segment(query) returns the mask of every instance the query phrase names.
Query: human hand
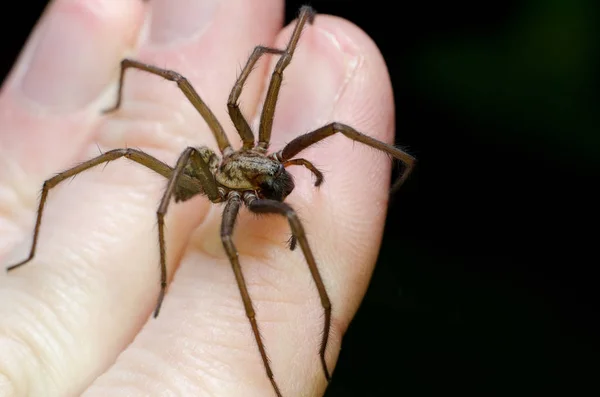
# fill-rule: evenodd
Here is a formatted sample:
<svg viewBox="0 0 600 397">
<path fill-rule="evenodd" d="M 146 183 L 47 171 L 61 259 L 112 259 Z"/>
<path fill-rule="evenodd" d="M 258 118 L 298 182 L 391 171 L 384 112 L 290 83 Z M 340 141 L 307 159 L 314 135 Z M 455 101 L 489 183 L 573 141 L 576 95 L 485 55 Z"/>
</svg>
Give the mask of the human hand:
<svg viewBox="0 0 600 397">
<path fill-rule="evenodd" d="M 274 394 L 263 367 L 219 233 L 221 207 L 201 197 L 170 206 L 166 221 L 168 267 L 172 279 L 159 318 L 150 318 L 158 294 L 159 278 L 156 211 L 166 180 L 144 168 L 123 159 L 86 172 L 50 191 L 35 257 L 30 263 L 0 278 L 0 396 L 186 395 L 261 396 Z M 37 27 L 0 94 L 0 260 L 6 267 L 26 257 L 31 243 L 32 223 L 43 181 L 58 172 L 98 154 L 98 148 L 137 147 L 172 165 L 184 146 L 216 145 L 209 128 L 174 84 L 143 72 L 128 71 L 121 110 L 109 116 L 100 112 L 114 103 L 119 60 L 127 56 L 177 71 L 188 78 L 225 127 L 231 143 L 239 143 L 225 105 L 237 73 L 256 44 L 285 48 L 291 27 L 281 30 L 283 3 L 279 0 L 155 0 L 148 4 L 138 0 L 55 0 Z M 390 168 L 387 156 L 337 135 L 302 153 L 325 173 L 325 183 L 316 190 L 308 170 L 291 168 L 297 187 L 286 201 L 299 212 L 333 306 L 330 339 L 327 351 L 328 368 L 334 368 L 343 334 L 364 295 L 378 253 L 386 210 Z M 375 138 L 392 142 L 394 123 L 392 93 L 385 65 L 375 45 L 356 26 L 338 18 L 318 14 L 313 26 L 305 30 L 285 76 L 276 111 L 271 148 L 277 150 L 294 137 L 332 121 L 342 121 Z M 326 385 L 318 357 L 323 317 L 319 298 L 301 250 L 289 251 L 284 243 L 290 232 L 285 218 L 255 217 L 242 210 L 234 238 L 274 373 L 284 396 L 323 395 Z M 251 120 L 255 119 L 275 57 L 261 61 L 243 90 L 242 111 Z M 147 14 L 150 25 L 137 44 Z"/>
</svg>

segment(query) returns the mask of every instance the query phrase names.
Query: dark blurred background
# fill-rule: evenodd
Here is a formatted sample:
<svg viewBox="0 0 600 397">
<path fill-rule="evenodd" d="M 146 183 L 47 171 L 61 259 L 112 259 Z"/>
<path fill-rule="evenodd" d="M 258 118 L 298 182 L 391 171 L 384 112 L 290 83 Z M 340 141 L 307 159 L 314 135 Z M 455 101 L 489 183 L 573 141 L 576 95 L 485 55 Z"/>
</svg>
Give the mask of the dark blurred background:
<svg viewBox="0 0 600 397">
<path fill-rule="evenodd" d="M 397 117 L 397 143 L 419 158 L 418 166 L 391 206 L 380 256 L 369 291 L 346 336 L 340 359 L 326 397 L 351 396 L 431 396 L 451 393 L 482 396 L 599 395 L 597 279 L 595 269 L 598 265 L 598 195 L 594 192 L 600 180 L 599 2 L 592 0 L 494 0 L 485 2 L 470 0 L 414 2 L 331 0 L 309 1 L 319 12 L 345 17 L 364 29 L 378 44 L 388 64 L 395 93 Z M 1 66 L 4 77 L 47 1 L 14 2 L 10 29 L 4 24 Z M 287 1 L 286 21 L 292 20 L 303 1 Z"/>
</svg>

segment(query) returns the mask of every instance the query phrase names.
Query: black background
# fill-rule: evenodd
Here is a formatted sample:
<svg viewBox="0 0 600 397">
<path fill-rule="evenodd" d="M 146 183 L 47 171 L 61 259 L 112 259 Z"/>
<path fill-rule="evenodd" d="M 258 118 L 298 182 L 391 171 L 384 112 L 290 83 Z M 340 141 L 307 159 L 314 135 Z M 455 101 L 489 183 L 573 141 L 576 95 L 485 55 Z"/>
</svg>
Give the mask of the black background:
<svg viewBox="0 0 600 397">
<path fill-rule="evenodd" d="M 309 2 L 317 11 L 345 17 L 364 29 L 380 47 L 392 75 L 397 113 L 397 142 L 420 159 L 415 172 L 396 197 L 390 209 L 382 249 L 369 291 L 345 338 L 339 362 L 326 396 L 430 396 L 449 393 L 484 396 L 580 395 L 586 389 L 598 389 L 597 278 L 593 276 L 598 265 L 597 194 L 600 165 L 599 79 L 598 2 L 579 0 L 470 1 L 466 0 L 417 2 L 384 1 L 316 0 Z M 14 3 L 10 12 L 4 11 L 1 66 L 5 76 L 46 3 L 45 1 Z M 302 1 L 287 1 L 286 20 L 292 20 Z"/>
</svg>

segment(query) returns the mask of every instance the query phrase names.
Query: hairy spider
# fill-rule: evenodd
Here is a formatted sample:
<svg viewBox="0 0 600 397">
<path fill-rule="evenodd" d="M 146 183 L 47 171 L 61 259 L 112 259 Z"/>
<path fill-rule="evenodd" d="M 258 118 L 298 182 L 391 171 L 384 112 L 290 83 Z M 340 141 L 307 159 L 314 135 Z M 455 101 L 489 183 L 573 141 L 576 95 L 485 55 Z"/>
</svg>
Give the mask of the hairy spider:
<svg viewBox="0 0 600 397">
<path fill-rule="evenodd" d="M 231 91 L 228 102 L 229 115 L 243 142 L 242 148 L 236 151 L 231 146 L 220 123 L 186 78 L 176 72 L 125 58 L 121 63 L 117 100 L 115 106 L 104 111 L 111 112 L 120 108 L 125 73 L 128 68 L 138 69 L 175 82 L 207 123 L 215 138 L 222 155 L 222 160 L 208 147 L 188 147 L 180 155 L 174 168 L 142 151 L 128 148 L 111 150 L 44 181 L 29 256 L 24 260 L 7 268 L 8 272 L 23 265 L 34 258 L 43 211 L 49 191 L 61 182 L 97 165 L 125 157 L 144 166 L 166 178 L 168 183 L 157 211 L 161 277 L 159 298 L 153 316 L 158 316 L 167 286 L 167 273 L 164 232 L 164 219 L 171 197 L 177 202 L 185 201 L 198 194 L 206 195 L 213 203 L 225 203 L 221 227 L 221 237 L 224 248 L 231 263 L 249 321 L 268 377 L 277 395 L 282 396 L 273 375 L 261 337 L 255 314 L 232 238 L 234 224 L 242 203 L 252 212 L 259 214 L 272 213 L 287 217 L 292 231 L 289 247 L 293 250 L 299 243 L 317 288 L 324 312 L 323 334 L 319 352 L 320 360 L 326 379 L 330 381 L 330 374 L 325 361 L 325 355 L 330 329 L 332 307 L 302 225 L 293 209 L 283 201 L 294 190 L 294 182 L 286 167 L 301 164 L 316 176 L 315 187 L 323 182 L 323 174 L 307 159 L 293 157 L 315 143 L 337 133 L 386 153 L 404 164 L 404 170 L 392 188 L 393 192 L 403 183 L 413 168 L 415 159 L 404 151 L 365 135 L 349 126 L 335 122 L 295 138 L 280 151 L 267 154 L 276 104 L 284 70 L 290 63 L 304 26 L 314 20 L 315 12 L 307 5 L 300 9 L 298 20 L 285 50 L 259 46 L 254 49 Z M 280 55 L 271 77 L 259 124 L 259 138 L 256 144 L 252 130 L 239 108 L 238 101 L 244 84 L 258 59 L 265 53 Z"/>
</svg>

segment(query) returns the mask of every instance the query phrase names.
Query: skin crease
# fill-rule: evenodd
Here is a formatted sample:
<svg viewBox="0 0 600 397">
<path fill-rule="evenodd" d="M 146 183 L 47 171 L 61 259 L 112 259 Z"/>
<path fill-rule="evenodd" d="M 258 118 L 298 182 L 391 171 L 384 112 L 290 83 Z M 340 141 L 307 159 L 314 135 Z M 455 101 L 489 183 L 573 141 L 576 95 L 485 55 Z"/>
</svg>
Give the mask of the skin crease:
<svg viewBox="0 0 600 397">
<path fill-rule="evenodd" d="M 121 160 L 80 175 L 50 192 L 35 260 L 14 272 L 0 275 L 0 396 L 143 396 L 154 395 L 273 396 L 231 271 L 219 238 L 221 208 L 200 197 L 168 207 L 166 245 L 171 282 L 159 318 L 149 318 L 157 300 L 159 275 L 155 212 L 166 181 L 141 166 Z M 282 28 L 283 2 L 279 0 L 220 0 L 212 11 L 187 0 L 120 1 L 100 0 L 56 0 L 47 11 L 1 90 L 0 107 L 0 262 L 6 267 L 27 256 L 37 201 L 43 181 L 58 172 L 110 148 L 137 147 L 172 165 L 185 145 L 217 146 L 205 124 L 173 84 L 141 72 L 128 71 L 122 109 L 110 117 L 100 112 L 114 103 L 118 63 L 124 55 L 176 70 L 189 79 L 223 124 L 235 148 L 240 142 L 226 113 L 226 102 L 237 73 L 256 44 L 285 46 L 291 27 Z M 387 204 L 390 164 L 386 156 L 336 135 L 299 154 L 324 171 L 325 183 L 315 190 L 311 174 L 302 167 L 290 167 L 297 186 L 285 202 L 298 209 L 334 308 L 327 362 L 333 371 L 342 337 L 366 290 L 379 249 Z M 285 73 L 273 129 L 271 149 L 276 150 L 296 136 L 335 120 L 388 143 L 393 141 L 393 101 L 388 74 L 376 45 L 357 27 L 339 18 L 317 14 L 315 24 L 304 31 L 293 59 Z M 234 237 L 273 371 L 284 396 L 321 396 L 327 386 L 317 357 L 324 313 L 301 250 L 291 252 L 284 246 L 290 232 L 286 219 L 274 216 L 256 217 L 242 209 Z M 255 131 L 265 80 L 276 59 L 261 60 L 241 95 L 242 109 Z M 46 23 L 59 18 L 65 32 L 82 36 L 80 41 L 57 35 L 49 46 L 67 55 L 59 60 L 43 58 L 50 53 L 38 44 Z M 40 85 L 45 92 L 36 94 L 35 79 L 44 80 L 39 64 L 48 65 L 47 77 L 59 81 L 61 89 Z M 204 28 L 169 20 L 183 15 L 202 22 Z M 149 19 L 152 6 L 161 10 L 160 18 Z M 37 75 L 24 82 L 28 70 L 37 70 Z M 64 73 L 57 62 L 70 62 Z"/>
</svg>

